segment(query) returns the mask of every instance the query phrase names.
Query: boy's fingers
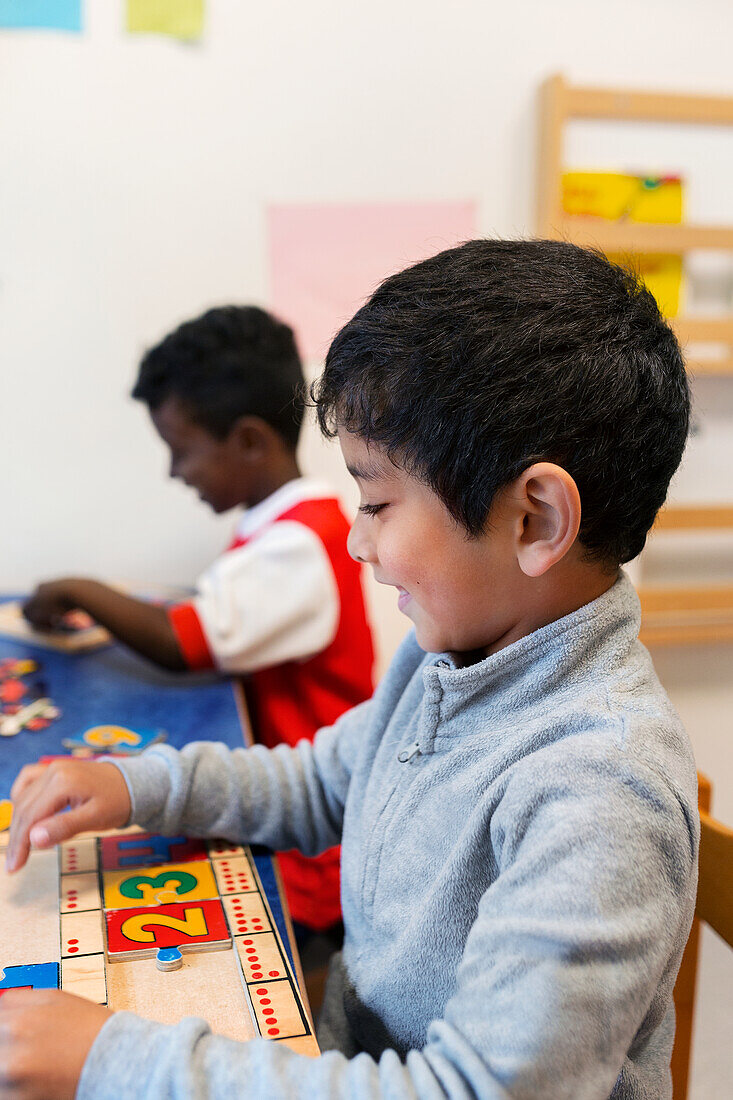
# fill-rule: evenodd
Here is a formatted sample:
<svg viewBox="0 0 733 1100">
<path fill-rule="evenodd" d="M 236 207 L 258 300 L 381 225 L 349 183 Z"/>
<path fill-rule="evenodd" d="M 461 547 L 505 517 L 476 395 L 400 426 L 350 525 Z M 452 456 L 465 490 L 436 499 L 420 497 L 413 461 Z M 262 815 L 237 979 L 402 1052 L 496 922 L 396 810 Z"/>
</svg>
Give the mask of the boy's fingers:
<svg viewBox="0 0 733 1100">
<path fill-rule="evenodd" d="M 70 792 L 63 773 L 49 767 L 36 783 L 30 786 L 15 804 L 11 826 L 6 864 L 7 871 L 16 870 L 25 863 L 29 850 L 29 834 L 37 822 L 50 817 L 69 806 Z"/>
<path fill-rule="evenodd" d="M 96 801 L 90 800 L 75 808 L 71 809 L 64 813 L 54 815 L 38 821 L 30 828 L 29 839 L 32 847 L 41 849 L 53 846 L 71 838 L 80 832 L 93 829 L 99 820 L 100 814 Z"/>
<path fill-rule="evenodd" d="M 11 801 L 16 802 L 27 788 L 46 772 L 48 764 L 31 764 L 23 767 L 18 775 L 11 788 L 10 795 Z"/>
</svg>

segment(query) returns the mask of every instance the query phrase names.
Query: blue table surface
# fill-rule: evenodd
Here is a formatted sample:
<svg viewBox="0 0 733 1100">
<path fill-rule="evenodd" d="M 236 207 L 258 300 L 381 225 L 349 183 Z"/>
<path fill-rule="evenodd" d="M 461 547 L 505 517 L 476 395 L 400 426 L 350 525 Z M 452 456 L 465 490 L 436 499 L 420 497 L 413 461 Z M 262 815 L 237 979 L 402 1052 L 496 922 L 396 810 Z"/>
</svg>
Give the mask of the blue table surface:
<svg viewBox="0 0 733 1100">
<path fill-rule="evenodd" d="M 168 674 L 118 644 L 91 652 L 68 654 L 0 635 L 0 658 L 30 658 L 38 664 L 38 670 L 22 678 L 29 690 L 23 701 L 47 696 L 62 713 L 45 730 L 33 731 L 25 729 L 13 737 L 0 738 L 0 798 L 6 798 L 19 769 L 43 756 L 66 753 L 61 741 L 98 725 L 120 725 L 134 729 L 160 729 L 166 732 L 166 743 L 179 748 L 190 742 L 204 740 L 222 742 L 232 748 L 243 746 L 243 733 L 232 685 L 213 674 Z M 256 865 L 283 941 L 290 954 L 290 944 L 272 862 L 266 850 L 253 847 Z"/>
</svg>

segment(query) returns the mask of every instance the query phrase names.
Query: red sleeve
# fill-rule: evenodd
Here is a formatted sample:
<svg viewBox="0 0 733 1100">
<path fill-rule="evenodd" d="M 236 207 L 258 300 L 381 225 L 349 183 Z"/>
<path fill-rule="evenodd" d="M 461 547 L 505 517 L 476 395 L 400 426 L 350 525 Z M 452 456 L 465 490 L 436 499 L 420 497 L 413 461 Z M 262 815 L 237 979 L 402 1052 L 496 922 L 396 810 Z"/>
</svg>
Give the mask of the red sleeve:
<svg viewBox="0 0 733 1100">
<path fill-rule="evenodd" d="M 186 664 L 192 669 L 206 669 L 215 667 L 215 662 L 203 629 L 198 613 L 192 603 L 183 603 L 168 609 L 168 614 L 170 622 Z"/>
</svg>

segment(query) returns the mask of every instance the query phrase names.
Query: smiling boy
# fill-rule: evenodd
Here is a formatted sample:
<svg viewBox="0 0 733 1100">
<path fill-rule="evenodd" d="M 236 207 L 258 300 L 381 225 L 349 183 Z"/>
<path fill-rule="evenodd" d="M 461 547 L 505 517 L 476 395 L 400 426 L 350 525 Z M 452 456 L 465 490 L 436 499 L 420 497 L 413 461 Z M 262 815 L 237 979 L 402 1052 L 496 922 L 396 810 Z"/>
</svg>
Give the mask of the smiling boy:
<svg viewBox="0 0 733 1100">
<path fill-rule="evenodd" d="M 242 1046 L 212 1034 L 203 1021 L 185 1020 L 170 1029 L 56 996 L 6 995 L 0 1004 L 0 1051 L 25 1054 L 26 1081 L 48 1080 L 49 1061 L 30 1035 L 34 1010 L 69 1034 L 59 1079 L 79 1081 L 78 1100 L 234 1095 L 268 1098 L 412 1098 L 464 1100 L 661 1100 L 671 1097 L 672 990 L 694 907 L 698 834 L 695 769 L 687 738 L 638 639 L 640 601 L 618 565 L 639 553 L 680 459 L 688 427 L 689 397 L 679 347 L 647 290 L 602 257 L 564 243 L 474 241 L 389 278 L 335 338 L 314 395 L 322 430 L 337 435 L 363 498 L 349 541 L 351 553 L 397 590 L 399 605 L 415 624 L 372 699 L 294 750 L 232 752 L 200 744 L 177 753 L 163 745 L 130 762 L 56 765 L 20 773 L 8 863 L 22 866 L 30 843 L 43 848 L 81 829 L 135 822 L 149 829 L 210 834 L 315 852 L 341 838 L 344 948 L 332 963 L 319 1033 L 323 1056 L 310 1060 L 259 1039 Z"/>
</svg>

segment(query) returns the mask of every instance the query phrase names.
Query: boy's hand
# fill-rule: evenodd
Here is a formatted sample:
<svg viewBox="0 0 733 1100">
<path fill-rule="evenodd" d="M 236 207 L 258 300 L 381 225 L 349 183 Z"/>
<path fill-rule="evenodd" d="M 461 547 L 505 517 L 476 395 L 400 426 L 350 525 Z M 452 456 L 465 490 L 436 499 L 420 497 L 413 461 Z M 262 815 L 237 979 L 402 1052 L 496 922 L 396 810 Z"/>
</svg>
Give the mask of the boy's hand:
<svg viewBox="0 0 733 1100">
<path fill-rule="evenodd" d="M 44 850 L 83 831 L 125 827 L 130 816 L 131 804 L 126 782 L 120 772 L 112 763 L 66 760 L 43 764 L 28 765 L 21 770 L 10 792 L 13 811 L 5 868 L 11 873 L 25 865 L 31 846 Z"/>
<path fill-rule="evenodd" d="M 41 584 L 23 606 L 23 614 L 31 625 L 40 630 L 58 629 L 64 626 L 64 618 L 68 612 L 77 608 L 78 604 L 74 594 L 74 582 L 68 578 Z"/>
<path fill-rule="evenodd" d="M 109 1009 L 70 994 L 54 990 L 10 989 L 0 997 L 0 1097 L 16 1100 L 73 1100 L 84 1063 L 92 1045 L 102 1027 L 112 1014 Z"/>
</svg>

